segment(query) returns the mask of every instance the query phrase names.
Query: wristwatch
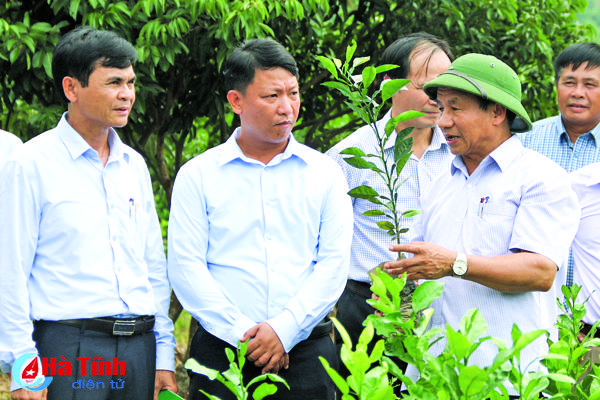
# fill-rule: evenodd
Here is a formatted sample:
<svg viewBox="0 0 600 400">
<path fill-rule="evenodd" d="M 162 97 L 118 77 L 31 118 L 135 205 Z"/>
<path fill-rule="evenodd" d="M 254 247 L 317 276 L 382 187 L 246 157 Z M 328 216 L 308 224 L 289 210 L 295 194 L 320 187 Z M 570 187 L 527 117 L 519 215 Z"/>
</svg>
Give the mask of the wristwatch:
<svg viewBox="0 0 600 400">
<path fill-rule="evenodd" d="M 458 278 L 462 278 L 465 274 L 467 271 L 468 267 L 466 254 L 464 253 L 460 253 L 460 251 L 457 255 L 456 259 L 452 265 L 453 276 Z"/>
</svg>

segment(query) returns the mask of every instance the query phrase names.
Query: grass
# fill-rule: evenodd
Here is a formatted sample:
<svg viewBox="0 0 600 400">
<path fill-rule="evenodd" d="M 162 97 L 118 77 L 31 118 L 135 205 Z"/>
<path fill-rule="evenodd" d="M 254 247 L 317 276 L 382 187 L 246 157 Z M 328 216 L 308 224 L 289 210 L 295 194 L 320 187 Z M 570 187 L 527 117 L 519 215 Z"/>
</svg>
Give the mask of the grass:
<svg viewBox="0 0 600 400">
<path fill-rule="evenodd" d="M 10 382 L 9 378 L 7 374 L 0 373 L 0 400 L 10 400 L 11 396 L 10 395 Z"/>
</svg>

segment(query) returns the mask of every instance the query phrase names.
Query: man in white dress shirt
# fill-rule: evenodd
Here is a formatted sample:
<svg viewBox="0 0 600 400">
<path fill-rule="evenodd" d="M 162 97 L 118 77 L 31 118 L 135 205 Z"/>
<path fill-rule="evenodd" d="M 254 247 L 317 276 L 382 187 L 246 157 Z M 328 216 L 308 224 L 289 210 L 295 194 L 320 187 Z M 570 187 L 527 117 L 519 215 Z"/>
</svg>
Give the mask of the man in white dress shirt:
<svg viewBox="0 0 600 400">
<path fill-rule="evenodd" d="M 397 192 L 400 211 L 421 209 L 420 198 L 428 190 L 433 179 L 441 174 L 449 174 L 450 163 L 453 157 L 437 124 L 440 113 L 436 99 L 430 99 L 423 90 L 423 85 L 447 69 L 454 57 L 449 45 L 443 40 L 422 31 L 399 38 L 386 48 L 381 60 L 381 65 L 390 64 L 399 67 L 386 72 L 384 79 L 410 79 L 409 83 L 392 97 L 392 107 L 377 124 L 379 133 L 383 135 L 387 121 L 409 110 L 424 112 L 424 116 L 398 124 L 385 150 L 391 161 L 396 132 L 412 126 L 413 153 L 400 173 L 400 181 L 404 181 Z M 396 259 L 395 254 L 388 249 L 391 242 L 389 234 L 376 225 L 377 219 L 362 214 L 378 207 L 368 200 L 353 198 L 354 228 L 349 277 L 344 291 L 337 304 L 336 317 L 348 332 L 353 344 L 357 343 L 363 328 L 363 323 L 367 316 L 373 313 L 373 308 L 365 301 L 371 298 L 369 271 L 382 262 Z M 384 194 L 387 189 L 383 180 L 378 174 L 368 169 L 358 169 L 345 162 L 341 151 L 350 147 L 358 147 L 367 154 L 374 154 L 379 151 L 373 127 L 365 125 L 333 147 L 327 152 L 341 167 L 350 188 L 367 185 Z M 407 233 L 401 235 L 401 242 L 409 242 L 415 231 L 415 222 L 419 219 L 419 215 L 411 218 L 402 218 L 401 226 L 408 229 Z M 339 358 L 342 341 L 336 330 L 336 348 Z M 345 376 L 349 373 L 340 361 L 340 373 Z"/>
<path fill-rule="evenodd" d="M 579 302 L 589 298 L 586 304 L 586 314 L 583 318 L 579 340 L 583 340 L 585 335 L 589 334 L 594 324 L 600 320 L 600 236 L 598 228 L 600 227 L 600 163 L 594 163 L 571 173 L 572 186 L 578 196 L 582 213 L 578 230 L 572 245 L 574 264 L 574 282 L 582 287 L 578 297 Z M 600 364 L 600 347 L 591 348 L 588 355 L 595 364 Z M 600 329 L 597 329 L 592 337 L 600 338 Z"/>
<path fill-rule="evenodd" d="M 333 400 L 335 393 L 333 384 L 319 360 L 319 355 L 335 366 L 335 349 L 331 338 L 332 324 L 326 318 L 342 292 L 347 277 L 352 229 L 352 211 L 347 187 L 339 166 L 328 157 L 297 142 L 291 133 L 301 107 L 296 62 L 283 46 L 270 39 L 253 39 L 235 50 L 224 65 L 227 99 L 241 123 L 226 143 L 208 150 L 187 163 L 179 172 L 174 186 L 168 233 L 168 273 L 173 288 L 182 305 L 201 324 L 191 343 L 190 355 L 202 365 L 222 371 L 228 368 L 229 362 L 225 354 L 225 348 L 234 349 L 239 341 L 249 341 L 244 376 L 247 381 L 264 372 L 276 372 L 288 382 L 291 390 L 280 387 L 276 398 L 291 400 L 321 399 Z M 224 400 L 235 398 L 224 385 L 198 374 L 191 374 L 189 399 L 204 399 L 200 389 Z"/>
<path fill-rule="evenodd" d="M 173 325 L 168 316 L 170 295 L 161 232 L 155 208 L 150 177 L 143 158 L 120 140 L 113 128 L 125 126 L 135 100 L 135 74 L 132 68 L 138 53 L 131 44 L 114 33 L 82 27 L 65 34 L 54 50 L 52 68 L 56 86 L 68 103 L 68 109 L 56 127 L 28 141 L 7 162 L 0 173 L 0 350 L 0 367 L 18 369 L 30 354 L 40 354 L 37 371 L 52 376 L 46 389 L 40 390 L 26 379 L 26 371 L 13 371 L 12 399 L 78 399 L 107 400 L 154 399 L 161 389 L 178 390 L 174 375 L 174 348 Z M 98 367 L 100 360 L 104 363 L 101 374 Z"/>
<path fill-rule="evenodd" d="M 458 330 L 461 318 L 471 309 L 478 308 L 488 325 L 487 334 L 511 343 L 511 331 L 514 323 L 524 332 L 540 329 L 549 330 L 555 339 L 557 333 L 554 325 L 558 312 L 556 304 L 560 283 L 564 281 L 568 251 L 579 222 L 579 207 L 565 171 L 557 164 L 533 150 L 525 149 L 518 138 L 510 133 L 531 129 L 531 122 L 521 103 L 521 86 L 516 73 L 507 65 L 493 56 L 469 54 L 456 59 L 445 73 L 425 85 L 425 91 L 441 103 L 442 115 L 438 123 L 455 158 L 451 168 L 451 175 L 438 178 L 423 200 L 422 240 L 403 245 L 393 245 L 390 250 L 413 253 L 414 257 L 386 264 L 388 271 L 395 274 L 407 273 L 409 279 L 444 279 L 445 287 L 441 297 L 432 304 L 435 311 L 431 321 L 431 328 L 445 328 L 446 323 Z M 548 352 L 544 338 L 540 338 L 520 352 L 523 370 L 531 361 L 530 370 L 540 369 L 536 358 Z M 469 358 L 470 363 L 483 367 L 491 365 L 498 351 L 491 341 L 486 341 Z M 434 353 L 443 351 L 444 342 L 440 341 L 431 349 Z M 507 387 L 511 396 L 519 396 L 514 388 Z M 410 365 L 407 374 L 415 373 Z"/>
</svg>

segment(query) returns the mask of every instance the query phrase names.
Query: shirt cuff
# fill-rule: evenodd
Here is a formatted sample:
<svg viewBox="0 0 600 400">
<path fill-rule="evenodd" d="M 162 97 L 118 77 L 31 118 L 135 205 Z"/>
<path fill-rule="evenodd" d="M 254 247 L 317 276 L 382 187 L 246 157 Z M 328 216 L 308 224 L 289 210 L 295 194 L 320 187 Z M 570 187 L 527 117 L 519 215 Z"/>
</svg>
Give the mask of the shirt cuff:
<svg viewBox="0 0 600 400">
<path fill-rule="evenodd" d="M 12 392 L 19 389 L 22 389 L 15 381 L 12 376 L 12 373 L 11 375 L 10 392 Z"/>
<path fill-rule="evenodd" d="M 307 337 L 310 333 L 302 334 L 294 316 L 289 310 L 285 310 L 275 317 L 267 321 L 266 321 L 272 328 L 278 336 L 286 352 L 288 352 L 299 342 Z"/>
<path fill-rule="evenodd" d="M 158 344 L 156 350 L 156 370 L 162 370 L 175 371 L 175 350 L 172 346 L 168 345 L 162 345 Z"/>
</svg>

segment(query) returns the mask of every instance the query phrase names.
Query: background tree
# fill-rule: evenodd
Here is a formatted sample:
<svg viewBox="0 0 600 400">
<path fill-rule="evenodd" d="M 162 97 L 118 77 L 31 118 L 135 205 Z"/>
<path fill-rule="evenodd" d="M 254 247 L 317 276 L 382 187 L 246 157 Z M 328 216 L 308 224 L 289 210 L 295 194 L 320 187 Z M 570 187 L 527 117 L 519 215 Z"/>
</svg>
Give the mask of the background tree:
<svg viewBox="0 0 600 400">
<path fill-rule="evenodd" d="M 524 85 L 525 106 L 534 121 L 556 113 L 552 67 L 554 56 L 572 42 L 590 40 L 595 33 L 591 26 L 580 26 L 576 13 L 584 13 L 587 0 L 417 0 L 402 2 L 394 0 L 350 0 L 335 2 L 324 0 L 49 0 L 5 0 L 0 6 L 0 97 L 2 108 L 0 128 L 11 131 L 26 140 L 55 125 L 65 108 L 52 87 L 50 66 L 52 50 L 61 35 L 78 25 L 84 24 L 116 31 L 134 43 L 141 56 L 135 69 L 138 77 L 137 100 L 128 125 L 119 130 L 121 137 L 145 157 L 154 181 L 159 215 L 165 233 L 172 184 L 178 168 L 191 157 L 226 140 L 238 122 L 227 103 L 220 77 L 220 67 L 231 49 L 246 38 L 272 36 L 288 48 L 299 64 L 301 79 L 302 107 L 295 134 L 300 141 L 316 149 L 325 150 L 358 127 L 362 123 L 345 105 L 342 98 L 321 85 L 330 75 L 321 67 L 316 56 L 321 55 L 343 58 L 348 43 L 356 39 L 358 56 L 369 56 L 376 64 L 386 46 L 400 36 L 417 31 L 426 31 L 448 40 L 457 55 L 472 52 L 492 54 L 505 61 L 518 72 Z M 176 320 L 182 308 L 174 298 L 170 315 Z"/>
<path fill-rule="evenodd" d="M 424 30 L 447 39 L 458 55 L 470 52 L 493 54 L 507 62 L 519 72 L 524 83 L 525 103 L 533 118 L 537 119 L 556 113 L 553 95 L 552 65 L 553 57 L 569 43 L 592 38 L 592 27 L 578 25 L 576 14 L 583 11 L 588 3 L 584 0 L 565 1 L 559 0 L 534 1 L 514 0 L 418 0 L 407 2 L 388 0 L 350 0 L 333 4 L 323 0 L 202 0 L 143 0 L 139 1 L 77 0 L 49 0 L 45 2 L 29 1 L 8 1 L 0 10 L 0 69 L 3 73 L 0 92 L 4 114 L 0 117 L 1 127 L 27 139 L 54 125 L 64 107 L 54 93 L 49 75 L 52 50 L 60 35 L 80 24 L 115 30 L 134 43 L 140 52 L 140 63 L 136 66 L 138 98 L 128 126 L 119 130 L 124 139 L 144 155 L 162 192 L 163 200 L 170 197 L 172 182 L 177 170 L 187 158 L 224 141 L 238 123 L 227 105 L 219 74 L 220 67 L 230 50 L 244 39 L 259 36 L 273 36 L 284 44 L 297 59 L 300 67 L 303 99 L 301 119 L 295 130 L 299 139 L 314 148 L 325 150 L 360 124 L 338 97 L 332 96 L 320 83 L 327 79 L 327 73 L 317 62 L 316 55 L 341 56 L 352 39 L 358 42 L 357 54 L 378 60 L 384 48 L 399 36 L 415 31 Z M 185 151 L 190 142 L 197 145 L 189 153 Z"/>
</svg>

